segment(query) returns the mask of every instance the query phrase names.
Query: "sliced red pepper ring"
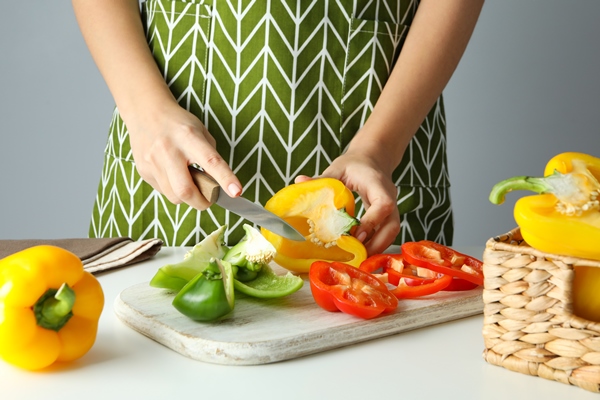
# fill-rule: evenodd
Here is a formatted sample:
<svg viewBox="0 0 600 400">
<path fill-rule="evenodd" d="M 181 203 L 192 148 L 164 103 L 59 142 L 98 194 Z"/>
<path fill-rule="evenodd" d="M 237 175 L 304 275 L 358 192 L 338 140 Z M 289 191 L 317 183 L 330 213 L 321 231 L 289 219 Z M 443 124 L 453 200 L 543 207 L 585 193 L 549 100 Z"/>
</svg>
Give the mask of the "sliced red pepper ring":
<svg viewBox="0 0 600 400">
<path fill-rule="evenodd" d="M 418 285 L 410 286 L 402 280 L 395 289 L 391 290 L 392 294 L 398 299 L 409 299 L 416 298 L 436 293 L 445 289 L 451 283 L 453 278 L 449 275 L 439 274 L 437 279 L 426 279 L 427 282 Z"/>
<path fill-rule="evenodd" d="M 390 268 L 386 268 L 385 272 L 388 276 L 388 281 L 391 285 L 398 286 L 401 280 L 408 286 L 420 286 L 424 284 L 431 283 L 436 279 L 434 278 L 427 278 L 416 275 L 412 273 L 400 273 L 394 269 Z"/>
<path fill-rule="evenodd" d="M 388 274 L 387 279 L 388 282 L 393 285 L 397 285 L 400 278 L 400 275 L 404 268 L 404 261 L 401 254 L 390 254 L 384 253 L 370 256 L 360 264 L 359 269 L 372 274 L 376 276 L 380 274 Z"/>
<path fill-rule="evenodd" d="M 311 291 L 316 302 L 319 306 L 328 311 L 339 311 L 366 319 L 373 318 L 383 313 L 391 312 L 397 308 L 398 300 L 389 290 L 385 284 L 371 274 L 360 270 L 350 265 L 338 262 L 315 261 L 310 267 L 309 276 Z"/>
<path fill-rule="evenodd" d="M 423 240 L 418 242 L 407 242 L 401 245 L 402 254 L 405 260 L 411 264 L 468 281 L 477 285 L 483 285 L 483 281 L 482 262 L 472 257 L 456 251 L 446 246 L 430 241 Z"/>
<path fill-rule="evenodd" d="M 442 290 L 447 291 L 464 291 L 471 290 L 479 286 L 478 284 L 459 278 L 454 277 L 449 285 L 444 289 Z"/>
<path fill-rule="evenodd" d="M 373 273 L 376 271 L 381 270 L 388 275 L 388 282 L 397 287 L 390 291 L 397 299 L 405 299 L 421 297 L 427 295 L 436 293 L 448 287 L 452 281 L 454 277 L 438 273 L 432 278 L 415 275 L 411 266 L 407 264 L 402 254 L 384 254 L 373 255 L 360 264 L 360 269 L 366 272 Z"/>
</svg>

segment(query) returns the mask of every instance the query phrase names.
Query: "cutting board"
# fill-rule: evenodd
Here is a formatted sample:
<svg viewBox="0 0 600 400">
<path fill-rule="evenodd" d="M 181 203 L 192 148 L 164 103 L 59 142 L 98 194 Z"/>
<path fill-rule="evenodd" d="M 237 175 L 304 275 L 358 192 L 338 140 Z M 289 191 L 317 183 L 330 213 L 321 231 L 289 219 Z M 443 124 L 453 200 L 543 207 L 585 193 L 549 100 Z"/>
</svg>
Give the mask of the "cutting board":
<svg viewBox="0 0 600 400">
<path fill-rule="evenodd" d="M 327 312 L 314 303 L 307 276 L 304 276 L 304 286 L 298 291 L 286 297 L 277 299 L 258 299 L 236 292 L 236 300 L 233 312 L 219 320 L 209 323 L 196 322 L 177 312 L 171 304 L 174 294 L 161 289 L 150 287 L 146 281 L 123 290 L 115 301 L 114 308 L 119 319 L 135 330 L 187 357 L 206 362 L 230 365 L 254 365 L 278 362 L 440 323 L 478 314 L 483 311 L 482 288 L 461 292 L 442 292 L 413 300 L 401 300 L 395 312 L 368 320 L 364 320 L 339 312 Z M 274 272 L 285 275 L 285 269 L 273 264 Z"/>
</svg>

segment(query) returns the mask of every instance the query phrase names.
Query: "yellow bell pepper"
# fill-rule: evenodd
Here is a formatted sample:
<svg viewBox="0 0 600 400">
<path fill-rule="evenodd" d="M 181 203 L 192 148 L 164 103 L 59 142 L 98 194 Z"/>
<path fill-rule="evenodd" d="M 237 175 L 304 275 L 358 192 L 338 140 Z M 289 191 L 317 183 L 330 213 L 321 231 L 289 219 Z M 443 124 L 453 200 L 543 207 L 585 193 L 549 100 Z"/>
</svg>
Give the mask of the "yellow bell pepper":
<svg viewBox="0 0 600 400">
<path fill-rule="evenodd" d="M 540 194 L 521 198 L 516 203 L 514 209 L 514 217 L 526 242 L 532 247 L 544 252 L 589 259 L 600 260 L 600 209 L 599 205 L 600 185 L 600 159 L 585 154 L 569 152 L 557 155 L 548 162 L 545 171 L 545 177 L 539 178 L 522 176 L 508 179 L 495 185 L 490 195 L 490 201 L 495 204 L 502 204 L 506 193 L 515 190 L 529 190 Z"/>
<path fill-rule="evenodd" d="M 271 242 L 277 251 L 274 261 L 281 266 L 291 271 L 307 274 L 313 261 L 340 261 L 357 267 L 368 257 L 364 245 L 350 234 L 352 228 L 359 224 L 358 220 L 354 217 L 355 201 L 353 193 L 339 180 L 330 178 L 319 178 L 300 183 L 289 185 L 278 192 L 266 203 L 265 208 L 284 219 L 300 232 L 307 240 L 303 242 L 294 241 L 284 238 L 265 229 L 261 230 L 264 237 Z"/>
<path fill-rule="evenodd" d="M 100 284 L 94 276 L 83 269 L 82 261 L 71 252 L 55 246 L 43 245 L 29 248 L 0 260 L 0 357 L 9 363 L 24 369 L 33 370 L 44 368 L 56 362 L 64 362 L 76 359 L 84 355 L 95 342 L 99 318 L 104 307 L 104 295 Z"/>
<path fill-rule="evenodd" d="M 575 266 L 575 277 L 573 283 L 573 310 L 574 314 L 588 320 L 600 322 L 600 268 L 594 267 L 587 267 Z M 555 157 L 548 162 L 545 171 L 545 175 L 549 175 L 556 171 L 563 173 L 568 173 L 578 167 L 573 165 L 573 160 L 581 160 L 593 176 L 600 180 L 600 159 L 591 156 L 586 154 L 576 153 L 563 153 Z M 588 213 L 584 216 L 585 220 L 591 225 L 596 226 L 600 229 L 600 213 L 596 207 L 596 212 Z M 600 245 L 599 232 L 595 236 L 592 232 L 590 236 L 585 239 L 589 248 L 595 245 L 597 249 Z M 600 248 L 598 252 L 600 255 Z"/>
<path fill-rule="evenodd" d="M 553 157 L 547 164 L 544 174 L 546 178 L 518 177 L 501 182 L 495 186 L 490 195 L 490 200 L 497 205 L 503 202 L 505 192 L 515 189 L 528 189 L 542 194 L 521 198 L 515 203 L 514 217 L 526 242 L 532 247 L 545 252 L 594 260 L 600 260 L 600 208 L 599 204 L 600 188 L 600 159 L 583 153 L 567 152 Z M 600 268 L 576 266 L 572 290 L 573 314 L 591 321 L 600 322 Z"/>
</svg>

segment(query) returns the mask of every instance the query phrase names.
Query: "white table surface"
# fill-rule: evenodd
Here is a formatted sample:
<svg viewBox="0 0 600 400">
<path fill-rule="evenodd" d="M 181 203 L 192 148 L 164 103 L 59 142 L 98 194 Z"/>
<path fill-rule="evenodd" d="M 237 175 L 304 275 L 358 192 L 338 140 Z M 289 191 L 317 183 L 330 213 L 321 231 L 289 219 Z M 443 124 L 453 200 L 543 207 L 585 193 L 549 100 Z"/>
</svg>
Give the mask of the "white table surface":
<svg viewBox="0 0 600 400">
<path fill-rule="evenodd" d="M 0 400 L 23 399 L 176 399 L 185 397 L 195 399 L 236 398 L 245 400 L 326 398 L 335 399 L 374 399 L 376 395 L 402 400 L 458 398 L 462 400 L 475 399 L 562 399 L 599 399 L 598 395 L 573 386 L 517 373 L 489 364 L 483 360 L 482 315 L 474 316 L 283 362 L 254 366 L 229 366 L 206 363 L 189 359 L 127 327 L 114 315 L 113 302 L 121 291 L 137 283 L 149 281 L 159 267 L 167 263 L 181 260 L 187 248 L 163 248 L 152 260 L 97 275 L 107 296 L 95 345 L 84 357 L 68 365 L 54 366 L 43 372 L 23 371 L 0 361 Z M 460 251 L 481 258 L 483 247 L 456 247 Z"/>
</svg>

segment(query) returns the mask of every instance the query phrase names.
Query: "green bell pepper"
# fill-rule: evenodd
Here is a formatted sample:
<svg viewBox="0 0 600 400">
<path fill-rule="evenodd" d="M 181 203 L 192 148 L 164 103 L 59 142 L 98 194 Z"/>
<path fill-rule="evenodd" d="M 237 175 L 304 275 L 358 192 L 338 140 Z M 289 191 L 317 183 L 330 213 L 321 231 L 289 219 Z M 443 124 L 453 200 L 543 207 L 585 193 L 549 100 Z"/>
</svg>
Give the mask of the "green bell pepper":
<svg viewBox="0 0 600 400">
<path fill-rule="evenodd" d="M 246 233 L 243 239 L 234 246 L 229 249 L 224 256 L 223 260 L 227 261 L 233 265 L 235 279 L 242 282 L 248 282 L 257 278 L 262 268 L 270 263 L 274 258 L 276 253 L 275 249 L 271 243 L 267 241 L 257 229 L 245 223 L 243 227 Z"/>
<path fill-rule="evenodd" d="M 224 244 L 224 237 L 226 226 L 222 226 L 203 239 L 200 243 L 196 244 L 190 251 L 186 253 L 184 260 L 178 263 L 166 265 L 160 268 L 153 277 L 150 282 L 150 286 L 158 288 L 167 289 L 176 292 L 180 290 L 199 273 L 207 268 L 212 258 L 221 259 L 225 255 L 228 249 Z"/>
<path fill-rule="evenodd" d="M 258 298 L 277 298 L 286 296 L 297 291 L 302 287 L 304 282 L 302 278 L 289 272 L 285 275 L 278 275 L 273 271 L 269 265 L 263 265 L 254 279 L 247 281 L 243 281 L 239 279 L 239 270 L 234 282 L 234 286 L 235 290 L 250 296 Z"/>
<path fill-rule="evenodd" d="M 207 322 L 215 320 L 227 314 L 233 310 L 234 306 L 234 293 L 233 272 L 231 264 L 222 260 L 212 259 L 206 269 L 199 273 L 182 288 L 172 301 L 172 305 L 181 313 L 194 320 Z"/>
</svg>

